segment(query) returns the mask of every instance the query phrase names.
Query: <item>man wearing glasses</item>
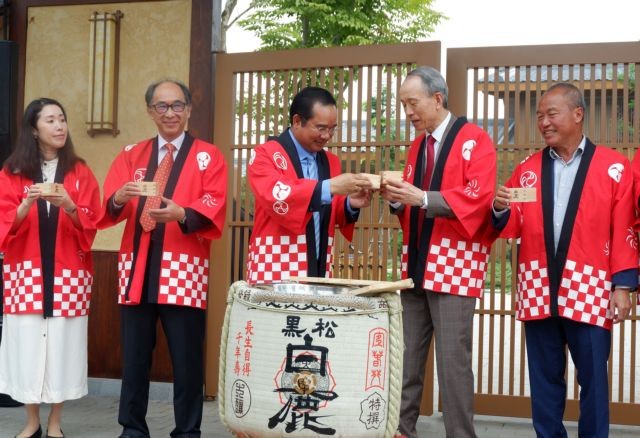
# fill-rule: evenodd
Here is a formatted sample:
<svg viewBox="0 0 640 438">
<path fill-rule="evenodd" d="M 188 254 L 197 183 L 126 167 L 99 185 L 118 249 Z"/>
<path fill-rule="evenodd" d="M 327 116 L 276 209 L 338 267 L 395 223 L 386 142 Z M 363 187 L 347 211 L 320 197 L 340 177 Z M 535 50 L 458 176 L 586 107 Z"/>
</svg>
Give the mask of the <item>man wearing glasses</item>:
<svg viewBox="0 0 640 438">
<path fill-rule="evenodd" d="M 118 422 L 124 427 L 121 437 L 149 437 L 149 430 L 145 419 L 148 404 L 149 376 L 152 354 L 155 344 L 157 318 L 161 321 L 168 343 L 173 367 L 175 428 L 170 435 L 184 437 L 199 437 L 203 403 L 203 351 L 208 284 L 209 252 L 211 239 L 220 238 L 225 216 L 227 170 L 223 156 L 215 146 L 192 137 L 185 130 L 191 111 L 191 94 L 185 85 L 177 81 L 162 81 L 150 85 L 145 96 L 148 114 L 157 126 L 158 136 L 125 147 L 113 162 L 104 184 L 105 201 L 100 227 L 105 228 L 126 220 L 119 256 L 119 301 L 121 305 L 121 334 L 123 358 L 123 373 Z"/>
<path fill-rule="evenodd" d="M 341 174 L 341 161 L 336 155 L 323 149 L 331 139 L 337 126 L 337 108 L 335 99 L 327 90 L 316 87 L 307 87 L 296 95 L 291 104 L 289 114 L 290 128 L 251 151 L 248 172 L 248 180 L 255 198 L 255 213 L 247 264 L 247 281 L 252 284 L 276 282 L 295 276 L 307 276 L 324 277 L 330 275 L 335 227 L 339 226 L 342 234 L 351 241 L 360 208 L 369 206 L 371 199 L 371 183 L 363 176 L 349 173 Z"/>
</svg>

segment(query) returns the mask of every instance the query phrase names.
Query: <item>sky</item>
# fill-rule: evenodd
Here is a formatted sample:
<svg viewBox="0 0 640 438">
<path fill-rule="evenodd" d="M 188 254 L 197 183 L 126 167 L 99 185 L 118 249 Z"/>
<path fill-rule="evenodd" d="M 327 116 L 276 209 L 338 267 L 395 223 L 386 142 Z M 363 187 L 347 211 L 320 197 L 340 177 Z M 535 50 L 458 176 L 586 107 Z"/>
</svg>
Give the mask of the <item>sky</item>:
<svg viewBox="0 0 640 438">
<path fill-rule="evenodd" d="M 443 49 L 455 47 L 469 47 L 607 42 L 640 41 L 640 0 L 537 0 L 533 1 L 513 0 L 434 0 L 433 9 L 443 13 L 450 19 L 441 22 L 428 40 L 438 40 L 442 42 Z M 259 40 L 253 35 L 242 30 L 235 24 L 227 36 L 228 53 L 255 51 L 259 45 Z M 245 8 L 250 0 L 238 0 L 234 15 Z"/>
</svg>

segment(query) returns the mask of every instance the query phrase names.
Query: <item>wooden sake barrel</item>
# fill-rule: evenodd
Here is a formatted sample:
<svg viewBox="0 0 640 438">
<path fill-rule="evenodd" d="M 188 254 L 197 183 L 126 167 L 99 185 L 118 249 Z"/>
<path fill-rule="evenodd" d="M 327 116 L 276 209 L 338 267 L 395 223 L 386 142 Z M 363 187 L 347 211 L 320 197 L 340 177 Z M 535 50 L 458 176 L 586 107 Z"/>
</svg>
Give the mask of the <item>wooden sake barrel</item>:
<svg viewBox="0 0 640 438">
<path fill-rule="evenodd" d="M 387 293 L 371 297 L 340 295 L 340 287 L 291 283 L 276 285 L 271 288 L 253 287 L 244 282 L 235 282 L 229 290 L 221 344 L 219 394 L 220 414 L 223 422 L 236 436 L 243 437 L 384 437 L 391 438 L 397 429 L 402 377 L 402 320 L 400 301 L 397 293 Z"/>
</svg>

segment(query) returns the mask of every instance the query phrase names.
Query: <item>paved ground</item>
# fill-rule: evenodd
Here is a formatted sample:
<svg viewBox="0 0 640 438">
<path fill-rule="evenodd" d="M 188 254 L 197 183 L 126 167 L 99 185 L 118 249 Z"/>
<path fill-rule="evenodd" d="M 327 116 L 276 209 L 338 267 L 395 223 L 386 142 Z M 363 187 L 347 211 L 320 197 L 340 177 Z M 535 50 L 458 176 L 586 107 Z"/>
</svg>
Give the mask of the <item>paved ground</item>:
<svg viewBox="0 0 640 438">
<path fill-rule="evenodd" d="M 90 379 L 90 395 L 79 400 L 65 403 L 63 419 L 63 429 L 68 438 L 116 438 L 121 430 L 117 422 L 117 412 L 118 400 L 116 383 L 106 383 L 102 380 Z M 498 417 L 477 416 L 475 424 L 478 438 L 514 438 L 535 437 L 529 420 Z M 149 424 L 152 437 L 168 437 L 173 427 L 173 413 L 170 398 L 170 386 L 154 385 L 151 395 L 154 399 L 150 403 L 147 419 Z M 218 406 L 216 401 L 205 402 L 202 430 L 204 438 L 231 437 L 218 416 Z M 24 420 L 24 408 L 0 408 L 0 438 L 11 438 L 22 428 Z M 421 437 L 445 437 L 442 419 L 439 414 L 429 417 L 420 417 L 418 430 Z M 612 426 L 610 438 L 631 438 L 640 436 L 640 427 L 630 427 Z M 577 431 L 575 423 L 568 423 L 569 437 L 577 437 Z M 41 412 L 41 420 L 46 423 L 48 406 L 44 405 Z"/>
</svg>

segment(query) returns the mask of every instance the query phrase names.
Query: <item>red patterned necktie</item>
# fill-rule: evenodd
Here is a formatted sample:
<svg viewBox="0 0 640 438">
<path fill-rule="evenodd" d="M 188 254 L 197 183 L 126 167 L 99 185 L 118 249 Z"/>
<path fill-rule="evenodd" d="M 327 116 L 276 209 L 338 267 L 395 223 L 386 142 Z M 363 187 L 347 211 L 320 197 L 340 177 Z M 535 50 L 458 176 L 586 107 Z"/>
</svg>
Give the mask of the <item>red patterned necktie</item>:
<svg viewBox="0 0 640 438">
<path fill-rule="evenodd" d="M 428 192 L 434 168 L 435 143 L 435 139 L 432 135 L 428 135 L 426 144 L 425 157 L 425 170 L 422 181 L 422 189 Z M 418 222 L 418 235 L 417 242 L 418 248 L 420 244 L 420 238 L 422 230 L 426 212 L 426 210 L 422 209 L 419 211 Z"/>
<path fill-rule="evenodd" d="M 436 140 L 432 135 L 427 136 L 426 155 L 426 162 L 425 171 L 422 184 L 423 189 L 428 190 L 432 176 L 433 171 L 434 167 L 434 157 L 435 153 L 434 149 Z"/>
<path fill-rule="evenodd" d="M 156 226 L 156 221 L 150 217 L 149 210 L 159 208 L 161 201 L 160 197 L 163 193 L 174 161 L 173 157 L 173 153 L 175 149 L 174 145 L 168 143 L 165 145 L 167 152 L 160 163 L 153 179 L 157 186 L 157 196 L 151 196 L 147 197 L 140 219 L 140 223 L 144 231 L 152 231 Z"/>
</svg>

